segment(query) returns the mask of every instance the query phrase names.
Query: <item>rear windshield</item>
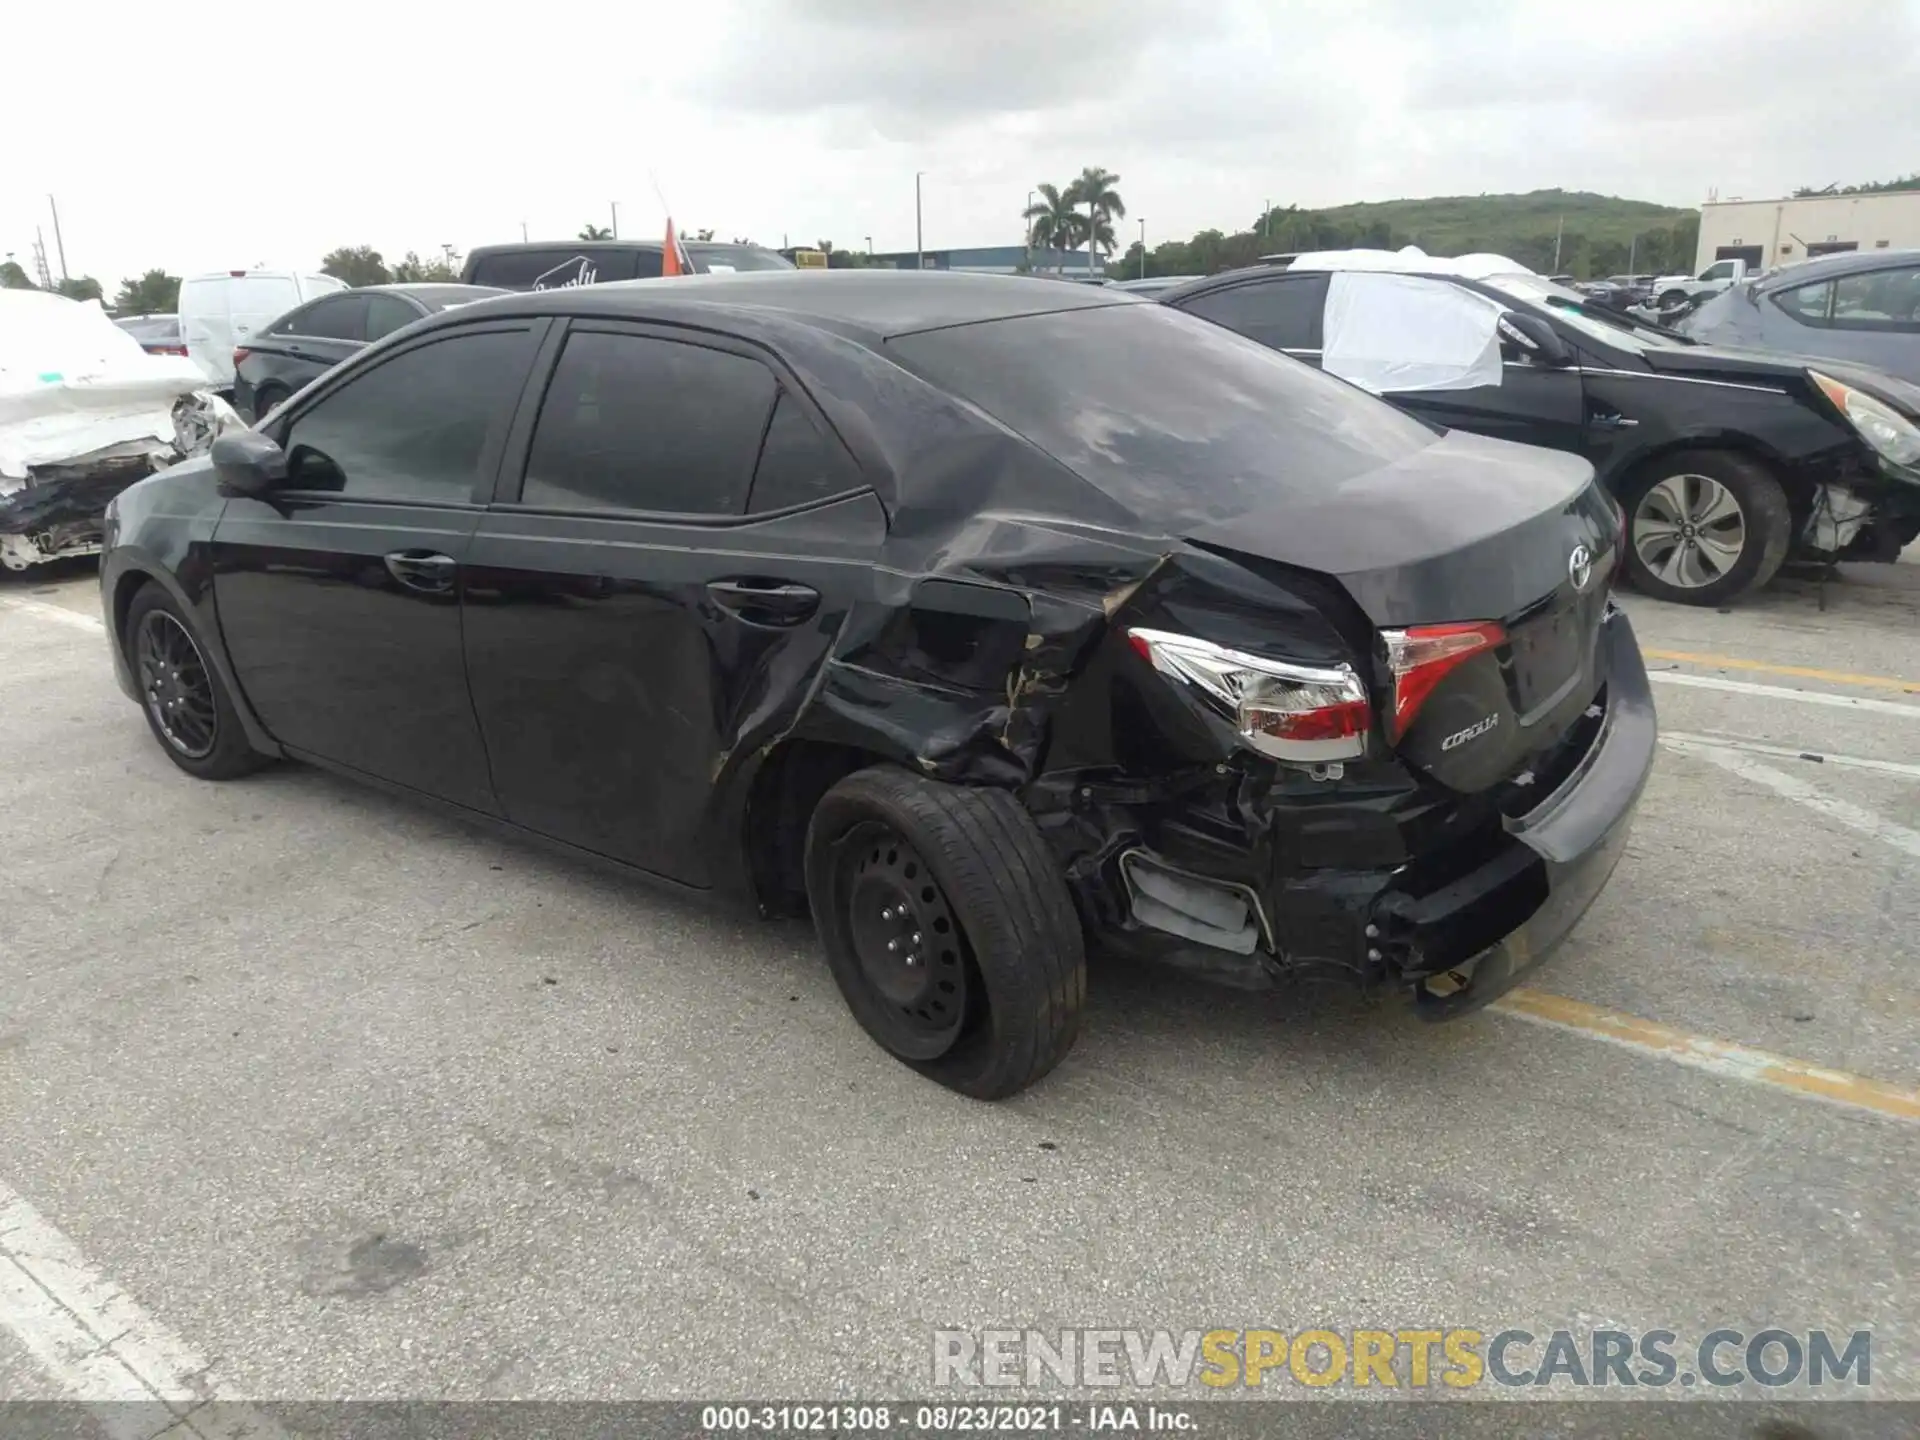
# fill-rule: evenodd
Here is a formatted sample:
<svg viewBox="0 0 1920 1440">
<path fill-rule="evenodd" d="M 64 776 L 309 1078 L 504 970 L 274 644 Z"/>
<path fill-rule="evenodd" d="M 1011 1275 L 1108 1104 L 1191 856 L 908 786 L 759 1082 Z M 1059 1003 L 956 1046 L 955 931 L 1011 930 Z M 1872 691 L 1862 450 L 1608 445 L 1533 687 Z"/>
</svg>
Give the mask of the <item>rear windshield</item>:
<svg viewBox="0 0 1920 1440">
<path fill-rule="evenodd" d="M 710 273 L 725 273 L 729 271 L 751 271 L 790 270 L 796 268 L 783 257 L 774 252 L 747 246 L 716 245 L 696 243 L 688 246 L 689 258 L 693 260 L 697 269 Z"/>
<path fill-rule="evenodd" d="M 1434 443 L 1435 431 L 1357 388 L 1210 323 L 1153 303 L 1130 303 L 1006 319 L 896 337 L 887 349 L 931 381 L 974 403 L 1138 514 L 1190 523 L 1232 519 L 1284 498 L 1382 467 Z"/>
</svg>

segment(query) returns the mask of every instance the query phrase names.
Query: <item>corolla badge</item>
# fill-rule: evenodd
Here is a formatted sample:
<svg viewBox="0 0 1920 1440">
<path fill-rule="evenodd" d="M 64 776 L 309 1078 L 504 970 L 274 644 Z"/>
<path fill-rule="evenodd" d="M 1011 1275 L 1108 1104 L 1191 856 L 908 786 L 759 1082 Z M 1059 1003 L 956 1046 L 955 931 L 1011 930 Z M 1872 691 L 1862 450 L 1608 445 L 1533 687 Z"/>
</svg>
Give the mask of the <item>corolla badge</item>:
<svg viewBox="0 0 1920 1440">
<path fill-rule="evenodd" d="M 1588 547 L 1583 544 L 1575 547 L 1569 556 L 1568 563 L 1568 573 L 1575 591 L 1584 591 L 1591 582 L 1593 569 L 1593 557 Z"/>
</svg>

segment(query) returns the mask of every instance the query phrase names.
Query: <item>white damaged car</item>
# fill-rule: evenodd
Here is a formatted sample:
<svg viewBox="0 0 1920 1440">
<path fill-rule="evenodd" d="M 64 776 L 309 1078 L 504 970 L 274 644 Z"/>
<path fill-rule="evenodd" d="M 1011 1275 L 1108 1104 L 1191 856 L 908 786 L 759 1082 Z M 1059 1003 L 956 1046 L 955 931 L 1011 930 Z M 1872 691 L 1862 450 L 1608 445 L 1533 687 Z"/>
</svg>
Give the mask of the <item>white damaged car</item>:
<svg viewBox="0 0 1920 1440">
<path fill-rule="evenodd" d="M 210 392 L 205 374 L 189 359 L 148 354 L 136 339 L 113 323 L 98 302 L 80 302 L 42 291 L 0 289 L 0 569 L 18 571 L 58 558 L 99 553 L 103 513 L 109 501 L 131 484 L 180 460 L 204 452 L 218 434 L 245 426 L 231 407 Z"/>
</svg>

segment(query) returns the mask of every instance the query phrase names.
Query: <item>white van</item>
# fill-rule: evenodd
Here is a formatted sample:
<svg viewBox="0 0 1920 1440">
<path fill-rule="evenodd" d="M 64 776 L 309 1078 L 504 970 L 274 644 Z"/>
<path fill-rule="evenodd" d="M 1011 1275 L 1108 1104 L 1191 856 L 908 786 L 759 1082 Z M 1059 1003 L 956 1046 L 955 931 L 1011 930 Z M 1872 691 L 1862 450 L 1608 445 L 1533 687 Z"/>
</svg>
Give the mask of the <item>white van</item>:
<svg viewBox="0 0 1920 1440">
<path fill-rule="evenodd" d="M 287 311 L 321 294 L 347 288 L 344 281 L 324 274 L 307 274 L 289 270 L 255 269 L 214 272 L 184 279 L 180 288 L 177 307 L 183 341 L 189 356 L 218 388 L 229 388 L 234 382 L 233 350 Z"/>
</svg>

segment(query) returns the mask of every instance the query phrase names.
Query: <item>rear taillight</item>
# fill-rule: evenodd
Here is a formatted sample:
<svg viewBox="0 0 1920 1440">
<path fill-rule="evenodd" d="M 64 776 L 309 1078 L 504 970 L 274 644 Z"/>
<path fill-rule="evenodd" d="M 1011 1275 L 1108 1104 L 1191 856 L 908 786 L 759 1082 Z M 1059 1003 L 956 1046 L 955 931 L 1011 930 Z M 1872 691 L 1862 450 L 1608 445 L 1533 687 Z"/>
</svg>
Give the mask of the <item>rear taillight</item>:
<svg viewBox="0 0 1920 1440">
<path fill-rule="evenodd" d="M 237 367 L 251 356 L 251 350 L 241 347 L 233 349 L 232 356 L 233 364 Z"/>
<path fill-rule="evenodd" d="M 1309 666 L 1246 653 L 1178 633 L 1132 628 L 1126 634 L 1131 646 L 1159 672 L 1195 694 L 1210 710 L 1232 723 L 1244 744 L 1273 759 L 1304 765 L 1322 765 L 1364 756 L 1373 717 L 1365 685 L 1350 666 Z"/>
<path fill-rule="evenodd" d="M 152 353 L 169 356 L 188 357 L 188 351 L 184 346 L 172 345 L 159 345 L 152 348 Z"/>
<path fill-rule="evenodd" d="M 1451 671 L 1475 656 L 1507 643 L 1505 628 L 1491 621 L 1414 627 L 1382 632 L 1387 646 L 1388 662 L 1394 681 L 1393 711 L 1388 724 L 1389 739 L 1396 744 L 1409 731 L 1423 704 Z"/>
</svg>

